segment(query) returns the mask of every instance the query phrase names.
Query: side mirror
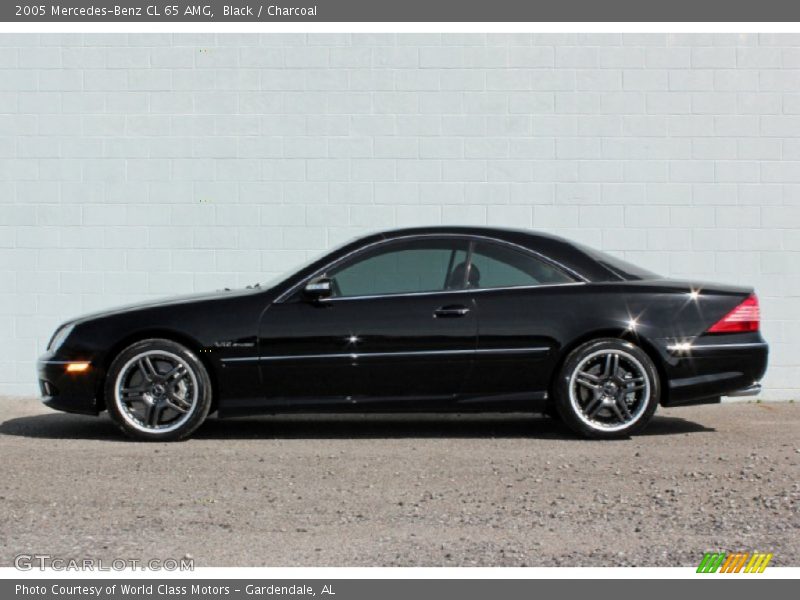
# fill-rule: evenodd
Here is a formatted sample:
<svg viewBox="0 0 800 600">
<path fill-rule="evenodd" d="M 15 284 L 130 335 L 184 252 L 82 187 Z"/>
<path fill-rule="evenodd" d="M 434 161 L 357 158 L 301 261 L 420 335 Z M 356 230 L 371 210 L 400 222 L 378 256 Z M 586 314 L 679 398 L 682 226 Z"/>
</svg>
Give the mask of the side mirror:
<svg viewBox="0 0 800 600">
<path fill-rule="evenodd" d="M 325 277 L 319 277 L 308 282 L 304 288 L 304 293 L 307 298 L 317 301 L 329 298 L 333 295 L 333 283 L 332 279 Z"/>
</svg>

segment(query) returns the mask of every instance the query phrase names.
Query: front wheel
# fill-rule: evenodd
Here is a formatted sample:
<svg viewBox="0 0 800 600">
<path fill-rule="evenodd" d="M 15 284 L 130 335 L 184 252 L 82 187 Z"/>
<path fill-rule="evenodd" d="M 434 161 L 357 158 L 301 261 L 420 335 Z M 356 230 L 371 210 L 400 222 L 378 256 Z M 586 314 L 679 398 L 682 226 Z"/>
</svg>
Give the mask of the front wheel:
<svg viewBox="0 0 800 600">
<path fill-rule="evenodd" d="M 595 438 L 615 438 L 627 436 L 641 430 L 652 418 L 658 403 L 660 391 L 658 374 L 652 361 L 646 353 L 632 343 L 620 339 L 606 338 L 585 343 L 570 353 L 561 370 L 555 385 L 555 407 L 565 423 L 574 431 L 586 437 Z"/>
<path fill-rule="evenodd" d="M 200 360 L 188 349 L 182 345 L 167 339 L 150 339 L 135 343 L 121 352 L 110 365 L 105 385 L 105 395 L 107 408 L 111 417 L 124 433 L 135 439 L 147 441 L 174 441 L 187 437 L 202 424 L 209 412 L 212 398 L 212 389 L 208 373 Z"/>
</svg>

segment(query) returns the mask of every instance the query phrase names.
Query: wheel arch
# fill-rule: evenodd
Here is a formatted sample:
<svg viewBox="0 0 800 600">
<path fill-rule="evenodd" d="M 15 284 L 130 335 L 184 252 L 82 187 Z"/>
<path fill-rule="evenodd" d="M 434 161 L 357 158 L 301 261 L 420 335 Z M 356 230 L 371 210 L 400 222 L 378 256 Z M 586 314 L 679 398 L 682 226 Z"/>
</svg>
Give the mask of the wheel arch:
<svg viewBox="0 0 800 600">
<path fill-rule="evenodd" d="M 578 347 L 593 340 L 605 338 L 612 338 L 630 342 L 646 353 L 655 366 L 659 379 L 659 389 L 660 393 L 659 404 L 663 404 L 667 398 L 668 390 L 667 384 L 668 380 L 662 359 L 654 344 L 644 337 L 629 329 L 621 328 L 608 328 L 591 331 L 575 338 L 561 348 L 553 372 L 549 386 L 548 397 L 553 398 L 554 388 L 558 375 L 570 354 Z"/>
<path fill-rule="evenodd" d="M 113 361 L 123 350 L 136 343 L 149 339 L 165 339 L 182 345 L 193 352 L 206 369 L 210 379 L 212 388 L 212 404 L 210 412 L 216 410 L 218 395 L 218 386 L 217 375 L 209 358 L 202 350 L 202 344 L 194 338 L 182 332 L 166 328 L 149 328 L 143 330 L 139 330 L 121 338 L 112 345 L 106 353 L 102 361 L 103 377 L 97 382 L 97 398 L 99 410 L 104 410 L 106 406 L 104 394 L 105 384 L 109 369 Z"/>
</svg>

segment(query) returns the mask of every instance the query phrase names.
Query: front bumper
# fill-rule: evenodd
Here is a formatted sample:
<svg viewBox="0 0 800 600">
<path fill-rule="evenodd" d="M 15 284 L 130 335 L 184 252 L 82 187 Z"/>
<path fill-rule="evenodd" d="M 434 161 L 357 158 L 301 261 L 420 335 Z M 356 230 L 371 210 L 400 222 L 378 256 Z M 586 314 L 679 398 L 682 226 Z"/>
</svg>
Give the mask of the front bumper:
<svg viewBox="0 0 800 600">
<path fill-rule="evenodd" d="M 662 406 L 673 406 L 708 403 L 717 401 L 723 396 L 746 396 L 757 395 L 761 390 L 760 382 L 766 371 L 768 360 L 768 345 L 758 333 L 726 336 L 702 336 L 688 342 L 666 341 L 663 347 L 664 364 L 668 384 L 662 399 Z"/>
<path fill-rule="evenodd" d="M 38 376 L 42 402 L 49 407 L 61 411 L 84 414 L 97 415 L 101 410 L 99 400 L 99 386 L 103 380 L 104 373 L 101 369 L 91 363 L 86 371 L 76 373 L 67 371 L 67 367 L 72 361 L 54 356 L 52 353 L 47 353 L 38 360 L 37 365 Z"/>
</svg>

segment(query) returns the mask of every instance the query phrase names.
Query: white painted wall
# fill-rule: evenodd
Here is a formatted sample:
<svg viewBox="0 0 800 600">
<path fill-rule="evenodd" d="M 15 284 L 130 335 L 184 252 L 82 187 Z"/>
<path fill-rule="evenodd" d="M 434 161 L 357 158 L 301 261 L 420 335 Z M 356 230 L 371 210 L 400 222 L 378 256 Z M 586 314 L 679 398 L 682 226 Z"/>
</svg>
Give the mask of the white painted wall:
<svg viewBox="0 0 800 600">
<path fill-rule="evenodd" d="M 34 363 L 57 323 L 81 312 L 150 297 L 240 285 L 264 279 L 345 238 L 375 229 L 418 224 L 481 224 L 535 227 L 600 247 L 668 275 L 753 284 L 761 295 L 765 335 L 773 348 L 766 397 L 789 398 L 798 395 L 800 297 L 800 35 L 433 34 L 195 35 L 1 35 L 0 40 L 0 340 L 0 393 L 36 393 Z"/>
</svg>

